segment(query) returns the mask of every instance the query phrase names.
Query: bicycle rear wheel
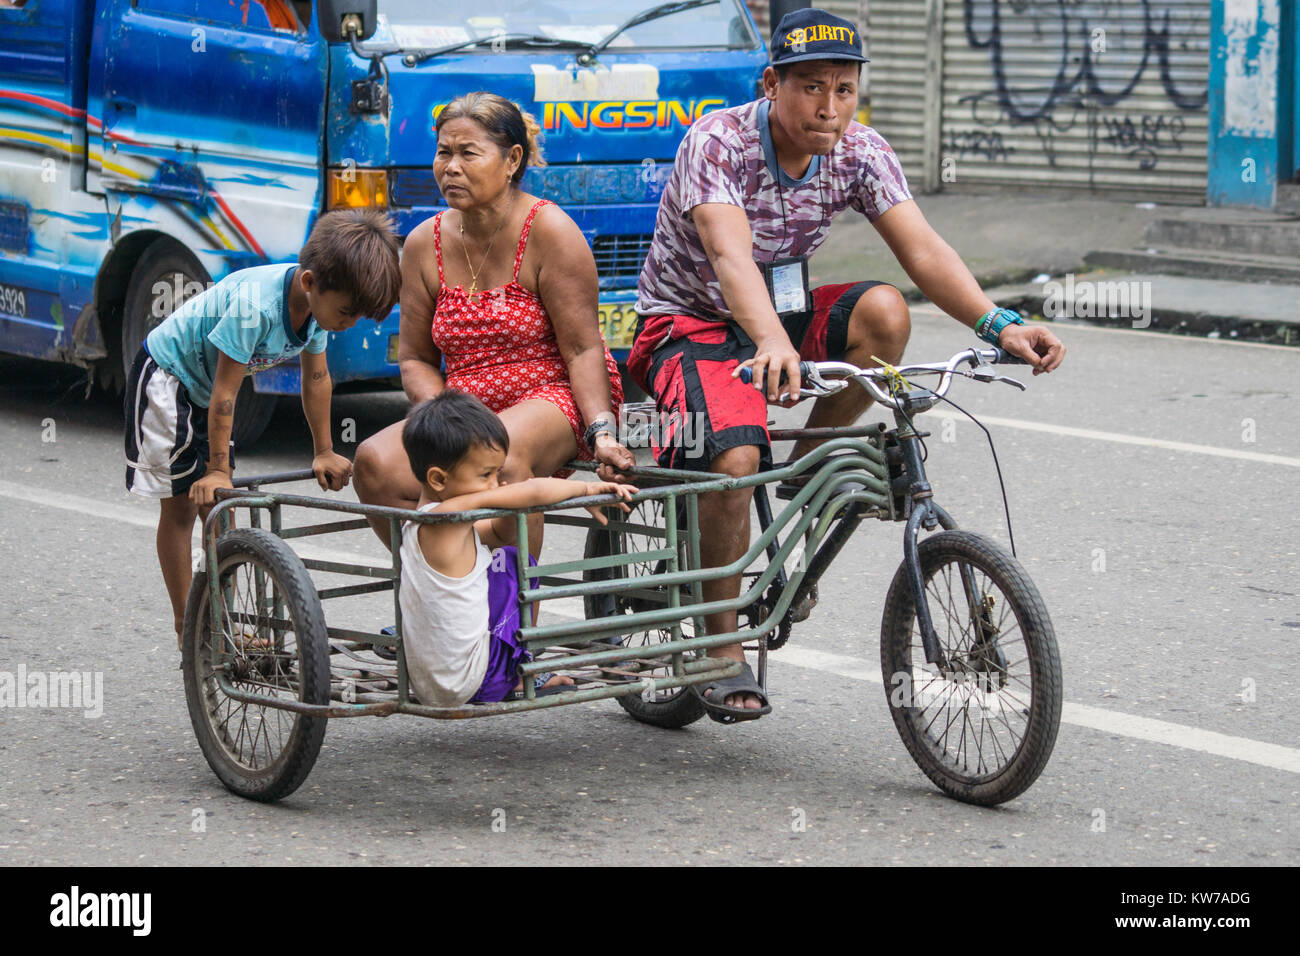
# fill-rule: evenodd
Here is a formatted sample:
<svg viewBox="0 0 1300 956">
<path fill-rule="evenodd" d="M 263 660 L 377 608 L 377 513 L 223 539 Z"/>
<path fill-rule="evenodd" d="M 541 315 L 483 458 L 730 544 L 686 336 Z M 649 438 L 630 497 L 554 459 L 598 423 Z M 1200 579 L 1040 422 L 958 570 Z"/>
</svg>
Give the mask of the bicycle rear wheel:
<svg viewBox="0 0 1300 956">
<path fill-rule="evenodd" d="M 944 531 L 920 542 L 919 551 L 928 607 L 947 666 L 942 669 L 926 661 L 905 566 L 898 569 L 888 593 L 882 623 L 881 660 L 891 715 L 908 751 L 922 771 L 944 792 L 964 802 L 988 806 L 1008 801 L 1026 790 L 1040 774 L 1051 755 L 1059 725 L 1062 700 L 1062 678 L 1054 630 L 1040 596 L 1022 566 L 998 544 L 980 535 L 962 531 Z"/>
<path fill-rule="evenodd" d="M 329 649 L 324 615 L 311 578 L 297 555 L 279 538 L 263 529 L 237 529 L 220 537 L 217 546 L 219 584 L 223 598 L 219 634 L 212 631 L 207 570 L 195 574 L 188 599 L 181 657 L 189 714 L 199 745 L 212 770 L 227 788 L 241 796 L 268 803 L 294 792 L 308 776 L 319 754 L 328 721 L 322 717 L 310 717 L 274 707 L 236 700 L 221 690 L 212 656 L 213 644 L 218 642 L 226 680 L 237 690 L 267 697 L 322 705 L 329 702 Z"/>
<path fill-rule="evenodd" d="M 637 694 L 617 697 L 618 703 L 636 720 L 659 727 L 678 730 L 705 715 L 704 705 L 690 688 L 657 689 L 648 701 Z M 664 607 L 669 603 L 666 589 L 658 587 L 643 593 L 622 592 L 589 596 L 584 599 L 586 619 L 607 618 Z M 659 539 L 629 531 L 594 528 L 588 532 L 584 558 L 623 554 L 630 555 L 660 547 Z M 655 561 L 644 560 L 617 567 L 584 571 L 584 580 L 598 581 L 646 575 L 664 571 Z M 617 516 L 614 520 L 626 524 L 660 528 L 664 527 L 663 500 L 645 500 L 636 505 L 630 514 Z M 672 641 L 672 630 L 666 627 L 630 632 L 620 640 L 626 646 L 644 646 Z M 643 677 L 668 677 L 672 667 L 665 665 L 638 672 Z M 693 636 L 693 626 L 689 620 L 681 624 L 683 637 Z"/>
</svg>

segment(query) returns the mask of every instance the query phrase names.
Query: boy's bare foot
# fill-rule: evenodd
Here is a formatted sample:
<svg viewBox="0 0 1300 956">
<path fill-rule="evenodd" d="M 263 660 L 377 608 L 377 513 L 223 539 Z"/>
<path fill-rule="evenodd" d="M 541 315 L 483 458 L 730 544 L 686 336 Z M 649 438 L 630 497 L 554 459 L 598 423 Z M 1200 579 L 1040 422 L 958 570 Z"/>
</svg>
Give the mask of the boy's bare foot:
<svg viewBox="0 0 1300 956">
<path fill-rule="evenodd" d="M 539 686 L 535 685 L 535 695 L 542 696 L 558 693 L 561 688 L 572 686 L 576 683 L 571 677 L 551 673 L 546 681 Z M 524 685 L 521 680 L 510 694 L 508 699 L 515 700 L 525 700 Z M 535 680 L 538 678 L 529 678 Z"/>
<path fill-rule="evenodd" d="M 573 679 L 565 675 L 553 674 L 549 679 L 538 688 L 539 689 L 561 686 L 568 686 L 576 683 Z M 515 692 L 519 692 L 523 690 L 523 682 L 522 680 L 514 688 Z"/>
</svg>

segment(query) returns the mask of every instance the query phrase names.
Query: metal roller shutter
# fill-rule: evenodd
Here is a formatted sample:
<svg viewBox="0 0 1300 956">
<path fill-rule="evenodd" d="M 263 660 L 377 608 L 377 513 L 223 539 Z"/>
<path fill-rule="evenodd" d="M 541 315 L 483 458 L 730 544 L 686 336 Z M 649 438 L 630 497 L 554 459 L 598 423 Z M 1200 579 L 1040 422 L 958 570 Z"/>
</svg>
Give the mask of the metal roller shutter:
<svg viewBox="0 0 1300 956">
<path fill-rule="evenodd" d="M 943 188 L 988 184 L 1061 186 L 1203 196 L 1206 188 L 1207 92 L 1209 69 L 1209 0 L 1082 0 L 1070 3 L 985 0 L 943 0 L 942 123 L 938 148 Z"/>
<path fill-rule="evenodd" d="M 817 3 L 809 2 L 807 6 L 817 6 L 861 26 L 865 19 L 862 8 L 865 4 L 859 0 L 823 0 Z M 747 0 L 747 4 L 765 42 L 770 39 L 772 27 L 769 16 L 770 0 Z"/>
<path fill-rule="evenodd" d="M 897 154 L 913 191 L 920 191 L 923 186 L 923 149 L 926 87 L 927 7 L 925 0 L 870 0 L 867 11 L 867 71 L 871 108 L 871 124 L 890 144 Z"/>
</svg>

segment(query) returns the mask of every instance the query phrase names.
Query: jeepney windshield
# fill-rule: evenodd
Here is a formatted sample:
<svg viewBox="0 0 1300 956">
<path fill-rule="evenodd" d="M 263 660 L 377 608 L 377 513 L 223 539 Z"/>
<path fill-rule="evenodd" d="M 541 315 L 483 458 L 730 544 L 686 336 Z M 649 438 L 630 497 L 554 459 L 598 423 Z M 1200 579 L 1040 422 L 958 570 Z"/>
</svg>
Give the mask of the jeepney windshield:
<svg viewBox="0 0 1300 956">
<path fill-rule="evenodd" d="M 380 0 L 377 29 L 366 45 L 393 44 L 407 50 L 436 48 L 503 33 L 528 34 L 584 43 L 597 43 L 629 19 L 658 5 L 654 0 L 474 0 L 470 2 L 430 3 L 426 0 Z M 722 48 L 755 49 L 758 43 L 737 0 L 720 0 L 716 3 L 685 9 L 629 28 L 610 43 L 609 52 L 651 49 Z"/>
</svg>

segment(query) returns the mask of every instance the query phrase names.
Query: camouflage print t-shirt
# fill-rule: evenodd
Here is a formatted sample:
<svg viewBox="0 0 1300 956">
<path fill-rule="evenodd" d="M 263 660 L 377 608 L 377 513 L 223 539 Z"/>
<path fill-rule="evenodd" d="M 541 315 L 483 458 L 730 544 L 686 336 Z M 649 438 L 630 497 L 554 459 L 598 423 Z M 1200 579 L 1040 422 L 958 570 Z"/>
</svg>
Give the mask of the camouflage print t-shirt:
<svg viewBox="0 0 1300 956">
<path fill-rule="evenodd" d="M 653 241 L 639 277 L 637 311 L 643 315 L 674 314 L 727 318 L 731 317 L 689 211 L 702 203 L 726 203 L 746 209 L 753 236 L 755 260 L 767 261 L 794 256 L 811 256 L 827 238 L 832 218 L 849 206 L 873 221 L 896 204 L 912 198 L 897 157 L 886 141 L 872 129 L 853 121 L 829 156 L 815 156 L 803 179 L 794 180 L 776 164 L 767 123 L 768 100 L 762 100 L 706 114 L 692 125 L 677 152 L 675 165 L 660 202 Z"/>
</svg>

